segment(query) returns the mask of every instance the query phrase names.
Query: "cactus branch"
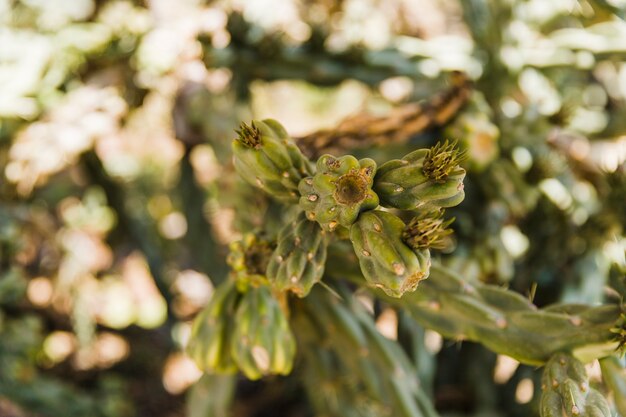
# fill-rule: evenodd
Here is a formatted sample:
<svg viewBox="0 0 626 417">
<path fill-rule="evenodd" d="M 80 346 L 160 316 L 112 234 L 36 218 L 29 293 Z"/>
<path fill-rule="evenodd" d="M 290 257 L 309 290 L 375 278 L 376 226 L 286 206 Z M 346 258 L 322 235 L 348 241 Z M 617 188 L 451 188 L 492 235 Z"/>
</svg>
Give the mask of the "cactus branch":
<svg viewBox="0 0 626 417">
<path fill-rule="evenodd" d="M 510 356 L 523 363 L 537 365 L 545 363 L 554 353 L 562 351 L 570 352 L 583 361 L 604 357 L 613 353 L 618 345 L 610 331 L 621 316 L 620 306 L 611 304 L 594 307 L 578 305 L 560 305 L 539 309 L 521 295 L 496 286 L 468 283 L 455 273 L 440 266 L 433 265 L 429 279 L 423 281 L 415 292 L 406 294 L 400 299 L 389 297 L 380 292 L 376 294 L 390 303 L 407 309 L 417 322 L 440 333 L 448 338 L 480 342 L 492 351 Z"/>
</svg>

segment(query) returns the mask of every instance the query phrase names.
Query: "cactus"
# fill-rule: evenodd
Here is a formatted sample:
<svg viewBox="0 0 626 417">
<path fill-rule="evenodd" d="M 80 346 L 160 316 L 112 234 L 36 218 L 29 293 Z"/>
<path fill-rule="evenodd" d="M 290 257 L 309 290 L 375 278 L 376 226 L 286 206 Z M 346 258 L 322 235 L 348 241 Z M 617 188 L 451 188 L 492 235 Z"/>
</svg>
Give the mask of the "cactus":
<svg viewBox="0 0 626 417">
<path fill-rule="evenodd" d="M 234 326 L 231 330 L 230 348 L 232 357 L 241 371 L 250 379 L 256 379 L 269 374 L 278 374 L 285 375 L 291 372 L 295 353 L 295 341 L 286 318 L 278 302 L 272 295 L 268 287 L 262 285 L 256 288 L 250 287 L 242 297 L 234 317 Z"/>
<path fill-rule="evenodd" d="M 305 297 L 309 292 L 314 284 L 320 281 L 324 272 L 327 250 L 327 240 L 326 232 L 315 222 L 309 220 L 302 213 L 294 222 L 286 225 L 281 231 L 277 239 L 277 246 L 272 255 L 267 268 L 267 276 L 274 288 L 280 291 L 290 291 L 300 297 Z"/>
<path fill-rule="evenodd" d="M 305 210 L 309 219 L 317 221 L 325 230 L 333 231 L 339 226 L 350 227 L 356 220 L 360 212 L 376 208 L 379 203 L 378 196 L 372 190 L 373 179 L 376 172 L 376 163 L 369 158 L 358 160 L 350 155 L 338 158 L 328 155 L 322 155 L 316 163 L 317 170 L 314 176 L 305 178 L 299 183 L 300 199 L 300 207 Z"/>
<path fill-rule="evenodd" d="M 209 303 L 199 315 L 195 318 L 191 333 L 191 341 L 186 350 L 199 368 L 207 372 L 216 373 L 235 373 L 237 368 L 231 353 L 231 344 L 232 338 L 231 329 L 234 324 L 234 316 L 240 296 L 233 280 L 227 280 L 216 289 Z"/>
<path fill-rule="evenodd" d="M 542 376 L 542 386 L 543 392 L 541 397 L 540 412 L 542 417 L 611 417 L 612 413 L 606 400 L 599 392 L 591 387 L 584 367 L 582 363 L 570 355 L 557 352 L 547 363 Z"/>
<path fill-rule="evenodd" d="M 463 182 L 465 175 L 465 170 L 458 165 L 466 156 L 454 146 L 447 141 L 443 144 L 439 143 L 429 150 L 422 149 L 410 153 L 399 160 L 389 161 L 379 167 L 373 186 L 375 192 L 379 195 L 381 203 L 384 206 L 407 210 L 431 207 L 439 208 L 452 207 L 459 204 L 464 199 Z"/>
<path fill-rule="evenodd" d="M 357 222 L 350 228 L 350 238 L 359 261 L 363 275 L 370 285 L 381 289 L 390 296 L 399 297 L 406 292 L 414 291 L 419 283 L 428 277 L 430 266 L 430 252 L 426 249 L 419 249 L 415 251 L 405 243 L 402 239 L 405 226 L 404 222 L 393 214 L 381 211 L 370 211 L 362 214 Z"/>
<path fill-rule="evenodd" d="M 416 321 L 452 339 L 466 339 L 480 342 L 493 351 L 510 356 L 523 363 L 540 365 L 548 361 L 554 353 L 564 351 L 571 352 L 581 360 L 586 361 L 610 355 L 620 345 L 610 330 L 620 319 L 620 306 L 609 304 L 595 307 L 576 305 L 555 305 L 539 310 L 526 298 L 514 292 L 496 286 L 469 283 L 455 272 L 435 264 L 431 269 L 431 275 L 415 292 L 406 294 L 401 299 L 387 298 L 390 302 L 407 309 Z"/>
<path fill-rule="evenodd" d="M 273 197 L 284 201 L 297 200 L 297 194 L 298 182 L 305 176 L 309 174 L 309 163 L 280 124 L 274 120 L 268 119 L 261 121 L 252 121 L 250 125 L 243 123 L 238 131 L 238 138 L 232 142 L 232 149 L 235 168 L 244 180 L 253 185 L 257 186 Z"/>
</svg>

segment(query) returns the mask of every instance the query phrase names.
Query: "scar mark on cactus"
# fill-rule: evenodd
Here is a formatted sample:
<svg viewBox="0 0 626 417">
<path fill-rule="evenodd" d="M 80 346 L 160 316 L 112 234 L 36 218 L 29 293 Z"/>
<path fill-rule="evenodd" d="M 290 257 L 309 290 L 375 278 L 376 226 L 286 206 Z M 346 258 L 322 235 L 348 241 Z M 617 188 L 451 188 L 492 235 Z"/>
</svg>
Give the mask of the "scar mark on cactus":
<svg viewBox="0 0 626 417">
<path fill-rule="evenodd" d="M 575 326 L 579 326 L 582 324 L 582 320 L 580 317 L 576 316 L 573 316 L 569 318 L 570 323 Z"/>
<path fill-rule="evenodd" d="M 335 198 L 338 203 L 346 205 L 353 205 L 361 202 L 366 198 L 369 187 L 368 179 L 357 172 L 352 171 L 341 176 L 336 182 Z"/>
<path fill-rule="evenodd" d="M 400 263 L 396 262 L 394 262 L 393 264 L 392 262 L 392 267 L 395 274 L 399 276 L 403 275 L 406 269 L 405 270 L 405 266 Z"/>
</svg>

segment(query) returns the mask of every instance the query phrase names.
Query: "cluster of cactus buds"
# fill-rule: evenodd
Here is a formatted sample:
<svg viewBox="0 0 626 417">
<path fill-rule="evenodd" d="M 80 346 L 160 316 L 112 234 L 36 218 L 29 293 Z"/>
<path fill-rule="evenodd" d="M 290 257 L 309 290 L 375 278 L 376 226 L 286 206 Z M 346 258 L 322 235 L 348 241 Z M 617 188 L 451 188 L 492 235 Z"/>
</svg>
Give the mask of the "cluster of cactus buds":
<svg viewBox="0 0 626 417">
<path fill-rule="evenodd" d="M 372 289 L 370 293 L 405 312 L 414 321 L 447 337 L 478 341 L 494 351 L 532 365 L 547 364 L 543 380 L 544 390 L 540 405 L 541 416 L 610 416 L 606 399 L 590 386 L 581 361 L 607 356 L 626 345 L 623 306 L 556 305 L 538 310 L 526 297 L 512 291 L 466 279 L 440 266 L 431 266 L 431 250 L 449 248 L 452 219 L 444 218 L 444 209 L 458 205 L 464 198 L 465 170 L 459 165 L 467 156 L 448 140 L 379 165 L 372 159 L 324 154 L 313 164 L 300 151 L 281 125 L 271 119 L 242 125 L 233 144 L 234 166 L 244 179 L 285 205 L 280 227 L 269 228 L 261 234 L 245 234 L 242 240 L 232 243 L 227 261 L 231 269 L 230 279 L 218 288 L 208 306 L 199 314 L 193 327 L 189 352 L 203 370 L 219 373 L 241 371 L 250 379 L 291 372 L 296 352 L 296 338 L 305 359 L 311 401 L 331 415 L 345 409 L 351 398 L 366 398 L 355 415 L 388 415 L 409 416 L 434 415 L 434 409 L 425 399 L 414 377 L 413 366 L 396 344 L 384 338 L 376 329 L 371 317 L 350 303 L 351 293 L 338 281 L 315 287 L 324 278 L 345 278 Z M 485 169 L 497 172 L 494 189 L 520 180 L 510 172 L 515 167 L 500 163 Z M 326 269 L 327 260 L 338 247 L 355 262 Z M 487 272 L 497 267 L 499 256 L 472 252 L 472 262 L 490 261 L 496 266 L 480 266 Z M 621 384 L 618 366 L 612 363 L 615 388 Z M 519 211 L 535 203 L 530 194 Z M 340 381 L 351 369 L 357 373 L 348 381 Z M 378 378 L 402 372 L 402 385 L 395 376 Z M 510 275 L 498 270 L 498 277 Z M 325 386 L 318 393 L 316 383 Z M 319 339 L 328 341 L 320 348 Z"/>
<path fill-rule="evenodd" d="M 265 375 L 274 374 L 287 374 L 291 371 L 295 354 L 295 340 L 288 323 L 287 317 L 278 299 L 274 297 L 264 272 L 272 252 L 266 241 L 260 240 L 250 233 L 240 241 L 232 243 L 228 261 L 231 267 L 231 277 L 217 288 L 210 302 L 194 321 L 188 352 L 200 368 L 207 372 L 218 373 L 230 373 L 239 369 L 250 379 L 258 379 Z"/>
<path fill-rule="evenodd" d="M 463 198 L 462 182 L 465 171 L 457 165 L 463 157 L 454 146 L 447 143 L 409 154 L 401 160 L 388 162 L 377 172 L 376 161 L 367 158 L 359 160 L 350 155 L 337 158 L 325 154 L 317 160 L 315 173 L 310 170 L 311 163 L 305 158 L 280 124 L 272 119 L 242 125 L 233 144 L 234 166 L 244 179 L 284 203 L 298 207 L 299 213 L 295 220 L 285 223 L 273 243 L 253 234 L 247 234 L 239 241 L 232 243 L 227 261 L 231 269 L 230 279 L 218 288 L 210 303 L 195 321 L 189 352 L 203 370 L 214 372 L 231 372 L 239 368 L 249 379 L 256 379 L 268 374 L 284 374 L 290 372 L 295 354 L 295 343 L 280 299 L 287 291 L 304 298 L 323 277 L 328 247 L 331 240 L 349 236 L 365 281 L 372 287 L 380 288 L 392 297 L 399 297 L 406 292 L 415 290 L 420 281 L 428 277 L 431 262 L 429 248 L 440 248 L 450 231 L 441 211 L 431 210 L 458 204 Z M 407 225 L 397 215 L 379 208 L 379 197 L 375 189 L 383 195 L 383 207 L 413 210 L 428 206 L 427 211 L 417 216 Z"/>
<path fill-rule="evenodd" d="M 301 297 L 306 296 L 313 285 L 322 279 L 329 235 L 339 238 L 349 235 L 366 282 L 396 297 L 415 289 L 420 281 L 428 277 L 430 265 L 430 248 L 441 248 L 450 232 L 450 222 L 443 219 L 441 209 L 459 204 L 464 199 L 463 184 L 465 170 L 458 165 L 465 157 L 454 145 L 448 142 L 410 153 L 400 160 L 389 161 L 378 168 L 374 160 L 367 158 L 359 160 L 350 154 L 338 158 L 328 154 L 320 156 L 315 165 L 315 172 L 308 171 L 310 164 L 297 149 L 283 128 L 275 120 L 253 121 L 250 126 L 243 124 L 233 145 L 235 167 L 247 181 L 258 186 L 280 201 L 294 204 L 298 196 L 297 208 L 303 212 L 293 224 L 289 224 L 279 233 L 277 246 L 269 262 L 268 269 L 261 272 L 278 291 L 290 291 Z M 381 204 L 383 208 L 418 211 L 418 215 L 408 226 L 394 213 L 380 209 Z"/>
</svg>

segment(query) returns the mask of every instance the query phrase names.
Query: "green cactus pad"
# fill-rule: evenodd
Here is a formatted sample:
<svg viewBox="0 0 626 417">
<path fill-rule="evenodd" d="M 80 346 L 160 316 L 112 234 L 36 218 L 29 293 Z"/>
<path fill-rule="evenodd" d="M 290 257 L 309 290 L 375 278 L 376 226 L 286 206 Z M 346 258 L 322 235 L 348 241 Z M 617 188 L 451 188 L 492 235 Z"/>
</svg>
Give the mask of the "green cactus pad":
<svg viewBox="0 0 626 417">
<path fill-rule="evenodd" d="M 286 375 L 291 372 L 296 347 L 294 338 L 285 315 L 281 309 L 279 303 L 272 295 L 268 286 L 263 285 L 255 288 L 251 286 L 243 296 L 234 318 L 234 327 L 232 335 L 230 348 L 232 356 L 240 369 L 249 379 L 258 379 L 265 375 L 274 374 Z"/>
<path fill-rule="evenodd" d="M 231 331 L 234 324 L 233 319 L 240 296 L 233 280 L 227 280 L 216 289 L 208 305 L 195 318 L 187 351 L 200 370 L 212 373 L 236 373 L 237 367 L 230 353 Z"/>
<path fill-rule="evenodd" d="M 294 222 L 286 225 L 281 231 L 278 237 L 278 245 L 271 257 L 267 270 L 267 277 L 275 289 L 282 291 L 291 291 L 300 297 L 306 296 L 314 284 L 321 280 L 324 270 L 327 251 L 327 240 L 326 233 L 316 222 L 307 220 L 303 212 Z"/>
<path fill-rule="evenodd" d="M 428 277 L 430 265 L 430 252 L 426 249 L 413 250 L 402 241 L 402 234 L 405 228 L 404 222 L 396 216 L 390 213 L 376 210 L 362 213 L 357 222 L 351 227 L 350 236 L 356 254 L 359 260 L 361 270 L 366 280 L 373 286 L 381 289 L 390 296 L 399 297 L 406 292 L 415 290 L 420 281 Z"/>
<path fill-rule="evenodd" d="M 465 157 L 457 151 L 454 145 L 448 145 L 446 141 L 444 145 L 435 147 L 429 150 L 421 149 L 410 153 L 400 160 L 391 160 L 380 166 L 376 175 L 373 188 L 380 198 L 381 205 L 396 208 L 408 210 L 425 207 L 441 208 L 456 206 L 464 199 L 463 181 L 466 171 L 457 164 Z"/>
<path fill-rule="evenodd" d="M 288 202 L 296 202 L 298 197 L 297 191 L 299 181 L 304 177 L 310 174 L 310 163 L 301 153 L 293 141 L 282 126 L 274 120 L 268 119 L 261 121 L 253 121 L 250 125 L 242 124 L 236 139 L 232 142 L 233 159 L 235 168 L 242 178 L 251 184 L 260 188 L 276 199 Z"/>
<path fill-rule="evenodd" d="M 373 179 L 376 172 L 376 163 L 371 159 L 367 158 L 359 160 L 350 155 L 337 158 L 330 155 L 322 155 L 317 162 L 317 171 L 314 176 L 305 178 L 299 183 L 300 199 L 300 206 L 306 211 L 307 217 L 311 220 L 315 220 L 326 230 L 332 231 L 339 225 L 350 227 L 356 220 L 360 212 L 376 208 L 379 203 L 378 197 L 372 189 Z"/>
</svg>

